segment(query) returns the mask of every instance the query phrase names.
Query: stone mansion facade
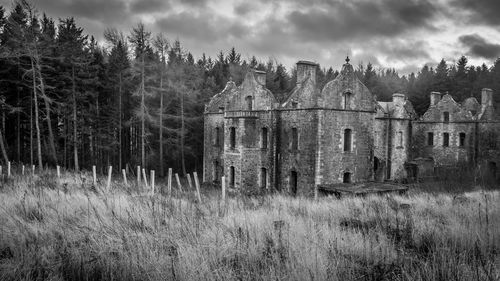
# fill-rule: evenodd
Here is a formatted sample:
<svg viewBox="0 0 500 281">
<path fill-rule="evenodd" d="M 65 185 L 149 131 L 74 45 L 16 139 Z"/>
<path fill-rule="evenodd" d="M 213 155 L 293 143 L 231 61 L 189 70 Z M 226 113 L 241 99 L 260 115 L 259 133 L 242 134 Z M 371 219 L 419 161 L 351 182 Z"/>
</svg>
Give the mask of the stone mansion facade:
<svg viewBox="0 0 500 281">
<path fill-rule="evenodd" d="M 450 95 L 434 92 L 430 93 L 430 106 L 422 117 L 417 116 L 410 101 L 402 94 L 394 93 L 391 102 L 378 102 L 367 88 L 356 76 L 352 65 L 347 58 L 340 74 L 321 89 L 316 85 L 316 74 L 317 64 L 301 60 L 297 64 L 297 83 L 284 102 L 280 104 L 266 87 L 266 72 L 253 70 L 248 72 L 242 84 L 238 86 L 229 81 L 223 91 L 215 95 L 205 107 L 204 120 L 204 153 L 203 182 L 219 182 L 224 174 L 227 186 L 252 191 L 265 189 L 287 191 L 293 194 L 310 194 L 318 185 L 327 184 L 395 180 L 420 177 L 432 173 L 434 167 L 451 166 L 465 163 L 471 167 L 480 167 L 496 178 L 500 158 L 499 141 L 500 123 L 493 105 L 493 92 L 489 89 L 482 89 L 481 103 L 471 97 L 459 104 Z"/>
</svg>

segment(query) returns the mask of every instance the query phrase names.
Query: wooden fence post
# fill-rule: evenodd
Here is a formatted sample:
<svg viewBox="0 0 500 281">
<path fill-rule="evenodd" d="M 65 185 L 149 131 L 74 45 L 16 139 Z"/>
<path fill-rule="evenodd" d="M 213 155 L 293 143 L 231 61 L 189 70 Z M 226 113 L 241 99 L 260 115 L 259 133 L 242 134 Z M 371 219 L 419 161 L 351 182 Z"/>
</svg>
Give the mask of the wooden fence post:
<svg viewBox="0 0 500 281">
<path fill-rule="evenodd" d="M 150 173 L 150 177 L 151 189 L 153 196 L 155 192 L 155 170 L 151 170 Z"/>
<path fill-rule="evenodd" d="M 128 186 L 128 184 L 126 174 L 126 170 L 124 169 L 122 169 L 122 173 L 124 182 L 124 184 Z"/>
<path fill-rule="evenodd" d="M 187 175 L 189 187 L 191 190 L 193 189 L 191 177 L 189 173 Z"/>
<path fill-rule="evenodd" d="M 23 163 L 22 168 L 22 174 L 24 177 L 25 171 L 25 166 Z"/>
<path fill-rule="evenodd" d="M 56 166 L 57 174 L 57 178 L 60 178 L 61 176 L 60 170 L 60 166 L 58 165 Z"/>
<path fill-rule="evenodd" d="M 137 166 L 137 186 L 140 186 L 141 173 L 141 169 L 140 166 Z"/>
<path fill-rule="evenodd" d="M 197 174 L 197 172 L 194 172 L 193 174 L 195 182 L 196 187 L 197 197 L 200 204 L 201 202 L 201 198 L 200 189 L 199 180 Z"/>
<path fill-rule="evenodd" d="M 3 172 L 2 169 L 2 165 L 0 165 L 0 176 L 1 176 Z"/>
<path fill-rule="evenodd" d="M 176 174 L 175 172 L 175 175 L 178 187 L 181 192 L 183 192 L 183 189 L 181 184 L 180 179 L 177 172 Z"/>
<path fill-rule="evenodd" d="M 168 189 L 168 196 L 171 197 L 172 193 L 172 168 L 169 168 L 168 171 L 168 179 L 167 183 Z"/>
<path fill-rule="evenodd" d="M 11 163 L 9 160 L 8 165 L 8 169 L 7 176 L 10 177 L 11 175 Z"/>
<path fill-rule="evenodd" d="M 147 177 L 146 175 L 146 171 L 143 167 L 142 171 L 144 182 L 144 183 L 146 187 L 147 189 L 148 187 Z"/>
<path fill-rule="evenodd" d="M 222 188 L 222 201 L 225 202 L 226 194 L 225 178 L 225 176 L 222 176 L 222 180 L 221 178 L 222 182 L 221 181 Z"/>
<path fill-rule="evenodd" d="M 96 170 L 96 166 L 94 165 L 92 166 L 93 180 L 93 185 L 96 186 L 97 186 L 97 179 Z"/>
<path fill-rule="evenodd" d="M 109 191 L 111 183 L 112 170 L 112 166 L 109 166 L 108 171 L 107 189 Z"/>
</svg>

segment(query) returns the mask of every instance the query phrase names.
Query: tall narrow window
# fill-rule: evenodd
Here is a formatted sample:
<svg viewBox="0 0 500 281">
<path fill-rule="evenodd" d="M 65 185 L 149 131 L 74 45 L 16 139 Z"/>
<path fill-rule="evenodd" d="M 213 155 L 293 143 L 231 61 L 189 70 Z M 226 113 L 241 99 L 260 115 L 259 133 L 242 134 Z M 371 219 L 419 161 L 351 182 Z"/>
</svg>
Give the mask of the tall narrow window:
<svg viewBox="0 0 500 281">
<path fill-rule="evenodd" d="M 443 112 L 443 122 L 448 123 L 449 121 L 449 112 Z"/>
<path fill-rule="evenodd" d="M 263 149 L 267 149 L 268 143 L 268 129 L 266 128 L 262 128 L 261 137 L 261 148 Z"/>
<path fill-rule="evenodd" d="M 298 182 L 298 176 L 296 171 L 291 171 L 290 178 L 290 190 L 293 195 L 295 195 L 297 194 Z"/>
<path fill-rule="evenodd" d="M 230 130 L 230 148 L 235 148 L 236 140 L 236 132 L 235 127 L 231 127 Z"/>
<path fill-rule="evenodd" d="M 252 96 L 248 96 L 244 99 L 246 100 L 247 110 L 251 111 L 253 108 L 253 101 Z"/>
<path fill-rule="evenodd" d="M 353 95 L 349 92 L 347 92 L 343 94 L 343 109 L 350 109 L 351 95 Z"/>
<path fill-rule="evenodd" d="M 262 189 L 267 189 L 267 169 L 265 168 L 261 168 L 261 172 L 260 185 Z"/>
<path fill-rule="evenodd" d="M 292 138 L 291 149 L 293 150 L 297 150 L 298 148 L 298 132 L 297 128 L 292 128 Z"/>
<path fill-rule="evenodd" d="M 221 128 L 217 127 L 215 129 L 215 134 L 214 138 L 215 138 L 214 142 L 216 147 L 219 147 L 220 145 L 220 129 Z"/>
<path fill-rule="evenodd" d="M 352 147 L 351 149 L 352 137 L 352 133 L 351 129 L 345 129 L 344 132 L 344 151 L 351 151 Z"/>
<path fill-rule="evenodd" d="M 298 103 L 295 101 L 293 101 L 291 102 L 292 108 L 297 108 L 298 107 Z"/>
<path fill-rule="evenodd" d="M 434 145 L 434 136 L 433 132 L 428 132 L 427 137 L 427 145 L 432 146 Z"/>
<path fill-rule="evenodd" d="M 462 133 L 459 134 L 459 146 L 461 147 L 465 146 L 466 134 L 462 132 Z"/>
<path fill-rule="evenodd" d="M 351 183 L 351 173 L 347 172 L 346 171 L 343 175 L 343 183 Z"/>
<path fill-rule="evenodd" d="M 397 135 L 398 139 L 398 147 L 403 147 L 403 134 L 400 130 Z"/>
<path fill-rule="evenodd" d="M 219 164 L 218 160 L 214 160 L 213 165 L 213 181 L 218 181 L 220 175 L 219 174 Z"/>
<path fill-rule="evenodd" d="M 234 166 L 230 166 L 230 177 L 229 186 L 234 188 L 235 186 L 235 168 Z"/>
<path fill-rule="evenodd" d="M 448 147 L 449 145 L 449 133 L 443 133 L 443 147 Z"/>
</svg>

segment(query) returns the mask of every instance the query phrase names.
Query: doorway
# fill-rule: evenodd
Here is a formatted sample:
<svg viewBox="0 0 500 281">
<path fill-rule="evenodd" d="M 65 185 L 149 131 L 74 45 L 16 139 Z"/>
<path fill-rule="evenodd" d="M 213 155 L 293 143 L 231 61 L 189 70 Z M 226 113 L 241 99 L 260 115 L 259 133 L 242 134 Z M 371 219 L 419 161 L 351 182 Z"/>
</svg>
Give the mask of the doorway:
<svg viewBox="0 0 500 281">
<path fill-rule="evenodd" d="M 345 172 L 343 175 L 343 183 L 351 183 L 351 173 L 349 172 Z"/>
</svg>

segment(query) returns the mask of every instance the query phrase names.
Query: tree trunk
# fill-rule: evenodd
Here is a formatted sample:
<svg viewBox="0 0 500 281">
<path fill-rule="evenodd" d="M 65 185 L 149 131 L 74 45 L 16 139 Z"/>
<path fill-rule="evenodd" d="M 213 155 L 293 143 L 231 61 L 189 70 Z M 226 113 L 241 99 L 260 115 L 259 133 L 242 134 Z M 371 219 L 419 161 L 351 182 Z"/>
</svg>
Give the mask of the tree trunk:
<svg viewBox="0 0 500 281">
<path fill-rule="evenodd" d="M 118 128 L 119 136 L 119 171 L 123 170 L 122 169 L 122 72 L 120 69 L 119 80 L 119 124 Z"/>
<path fill-rule="evenodd" d="M 55 145 L 54 136 L 52 128 L 52 124 L 50 114 L 50 105 L 48 101 L 48 97 L 45 94 L 45 87 L 41 73 L 40 66 L 38 66 L 40 89 L 41 90 L 45 105 L 47 120 L 48 131 L 49 137 L 49 144 L 50 152 L 52 159 L 54 165 L 57 165 L 58 160 Z"/>
<path fill-rule="evenodd" d="M 142 167 L 146 167 L 145 162 L 145 77 L 144 52 L 141 57 L 142 62 L 141 71 L 141 110 L 142 114 L 141 117 L 141 161 Z"/>
<path fill-rule="evenodd" d="M 184 132 L 185 128 L 184 119 L 184 93 L 181 92 L 180 95 L 181 93 L 181 161 L 183 174 L 185 177 L 186 173 L 185 161 L 184 148 Z"/>
<path fill-rule="evenodd" d="M 33 91 L 34 97 L 35 117 L 35 124 L 37 139 L 37 154 L 39 169 L 43 168 L 42 164 L 41 145 L 40 129 L 39 122 L 38 98 L 37 96 L 36 87 L 36 73 L 34 65 L 34 58 L 31 58 L 31 64 L 33 75 Z"/>
<path fill-rule="evenodd" d="M 73 143 L 74 151 L 74 161 L 75 171 L 79 171 L 78 154 L 78 149 L 77 142 L 78 144 L 77 137 L 77 110 L 76 95 L 75 74 L 75 70 L 73 65 L 72 67 L 72 88 L 73 108 L 73 139 L 74 145 Z"/>
<path fill-rule="evenodd" d="M 0 130 L 0 150 L 1 148 L 3 158 L 5 162 L 6 165 L 9 161 L 6 149 L 4 144 L 4 140 L 2 130 Z"/>
<path fill-rule="evenodd" d="M 31 168 L 34 163 L 33 146 L 33 99 L 30 98 L 30 166 Z"/>
<path fill-rule="evenodd" d="M 163 93 L 163 64 L 162 66 L 162 70 L 160 74 L 160 102 L 159 123 L 159 144 L 160 164 L 160 176 L 164 178 L 164 173 L 163 144 Z"/>
</svg>

